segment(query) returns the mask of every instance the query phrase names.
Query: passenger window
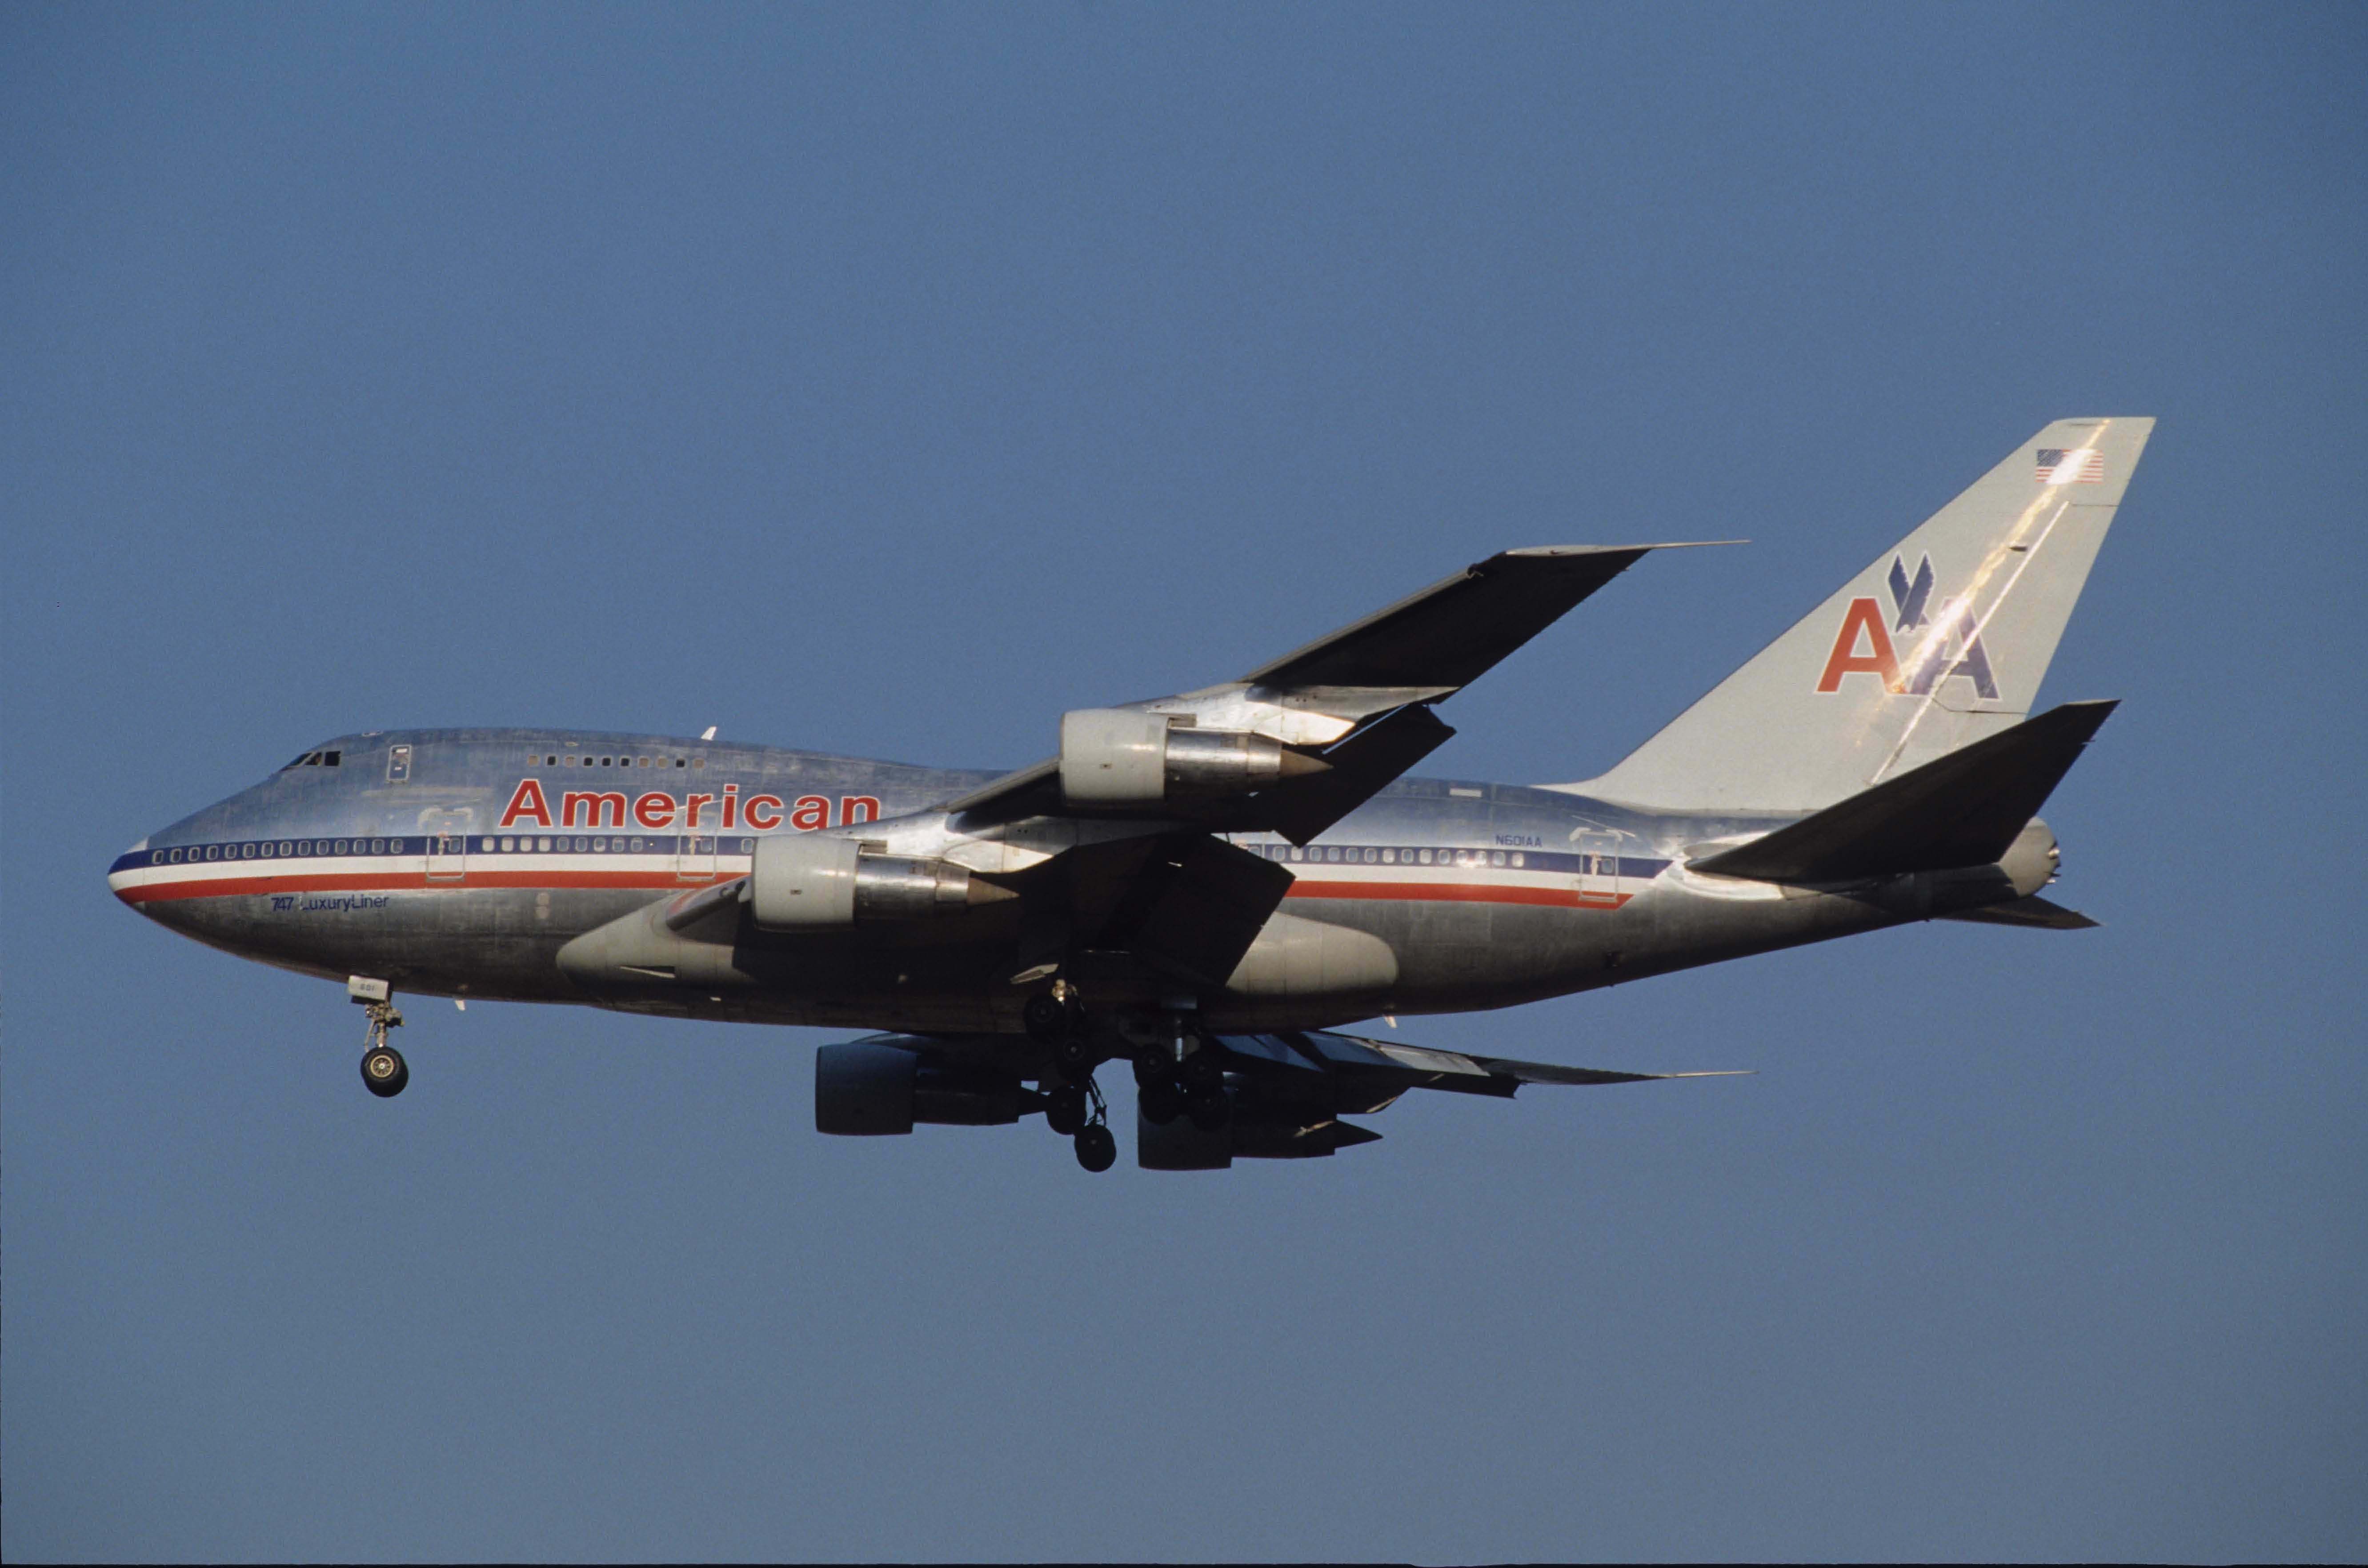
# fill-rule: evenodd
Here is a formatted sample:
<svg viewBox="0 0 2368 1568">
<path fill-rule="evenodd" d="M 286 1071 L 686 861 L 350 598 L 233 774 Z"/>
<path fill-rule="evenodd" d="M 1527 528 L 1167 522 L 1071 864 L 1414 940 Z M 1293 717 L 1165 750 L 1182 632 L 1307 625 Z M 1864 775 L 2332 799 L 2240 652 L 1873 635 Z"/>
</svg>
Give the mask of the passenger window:
<svg viewBox="0 0 2368 1568">
<path fill-rule="evenodd" d="M 183 860 L 183 851 L 177 847 L 169 851 L 169 858 L 170 863 L 178 864 Z"/>
</svg>

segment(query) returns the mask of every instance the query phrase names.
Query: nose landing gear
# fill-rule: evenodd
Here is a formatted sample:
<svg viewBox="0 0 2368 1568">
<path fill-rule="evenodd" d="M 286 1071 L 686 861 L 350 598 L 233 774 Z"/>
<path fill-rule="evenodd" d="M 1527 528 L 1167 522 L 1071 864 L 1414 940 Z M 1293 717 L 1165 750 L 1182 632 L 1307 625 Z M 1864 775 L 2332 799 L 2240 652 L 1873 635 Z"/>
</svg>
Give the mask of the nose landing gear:
<svg viewBox="0 0 2368 1568">
<path fill-rule="evenodd" d="M 389 1000 L 380 1000 L 368 1003 L 369 1032 L 359 1071 L 369 1092 L 381 1098 L 390 1098 L 403 1092 L 409 1080 L 407 1064 L 400 1052 L 388 1043 L 388 1030 L 404 1023 L 401 1016 Z"/>
<path fill-rule="evenodd" d="M 390 1098 L 401 1093 L 409 1082 L 408 1067 L 401 1054 L 387 1041 L 391 1028 L 403 1026 L 403 1017 L 393 1003 L 391 986 L 386 980 L 350 975 L 347 983 L 349 1001 L 364 1006 L 369 1022 L 365 1051 L 359 1068 L 367 1090 L 378 1097 Z"/>
</svg>

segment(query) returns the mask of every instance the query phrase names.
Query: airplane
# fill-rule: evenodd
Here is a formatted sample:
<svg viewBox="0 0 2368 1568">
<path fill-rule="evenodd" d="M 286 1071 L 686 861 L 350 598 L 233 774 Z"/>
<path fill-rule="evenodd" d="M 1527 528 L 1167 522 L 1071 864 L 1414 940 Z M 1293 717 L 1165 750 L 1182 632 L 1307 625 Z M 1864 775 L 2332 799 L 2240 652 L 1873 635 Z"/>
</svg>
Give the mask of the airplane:
<svg viewBox="0 0 2368 1568">
<path fill-rule="evenodd" d="M 1501 1007 L 1934 917 L 2058 931 L 2095 923 L 2045 897 L 2061 853 L 2039 811 L 2115 704 L 2073 701 L 2033 715 L 2036 692 L 2154 423 L 2123 416 L 2053 422 L 1606 773 L 1583 782 L 1518 786 L 1409 776 L 1453 732 L 1434 710 L 1659 545 L 1508 549 L 1230 682 L 1061 716 L 1054 755 L 1013 772 L 949 769 L 665 735 L 531 729 L 372 730 L 321 743 L 260 782 L 140 841 L 109 867 L 115 895 L 163 926 L 248 959 L 345 983 L 368 1017 L 363 1083 L 382 1099 L 404 1092 L 409 1066 L 389 1041 L 397 994 L 594 1006 L 632 1014 L 877 1030 L 816 1052 L 815 1122 L 825 1134 L 909 1135 L 916 1125 L 1006 1125 L 1040 1113 L 1089 1172 L 1110 1169 L 1118 1153 L 1097 1070 L 1124 1062 L 1137 1080 L 1137 1164 L 1150 1170 L 1227 1169 L 1236 1158 L 1320 1158 L 1380 1137 L 1359 1122 L 1415 1088 L 1510 1097 L 1524 1085 L 1588 1085 L 1716 1074 L 1600 1070 L 1437 1050 L 1341 1031 L 1361 1020 Z"/>
</svg>

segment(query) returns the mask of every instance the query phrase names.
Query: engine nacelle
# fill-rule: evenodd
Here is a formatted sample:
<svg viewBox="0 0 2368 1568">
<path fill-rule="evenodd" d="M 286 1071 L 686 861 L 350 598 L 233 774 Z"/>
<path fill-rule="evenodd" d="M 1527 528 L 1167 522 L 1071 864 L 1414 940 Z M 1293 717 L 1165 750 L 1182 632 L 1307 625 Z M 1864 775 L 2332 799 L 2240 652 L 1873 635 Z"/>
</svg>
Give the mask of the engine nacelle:
<svg viewBox="0 0 2368 1568">
<path fill-rule="evenodd" d="M 1267 736 L 1248 732 L 1207 730 L 1173 725 L 1168 715 L 1124 710 L 1083 710 L 1063 715 L 1059 775 L 1064 800 L 1072 805 L 1109 807 L 1156 806 L 1168 801 L 1212 798 L 1252 792 L 1287 778 L 1326 770 L 1329 765 Z"/>
<path fill-rule="evenodd" d="M 815 1122 L 819 1132 L 842 1135 L 898 1135 L 910 1133 L 916 1123 L 960 1125 L 1002 1125 L 1018 1121 L 1025 1094 L 1017 1079 L 925 1064 L 919 1051 L 874 1039 L 823 1047 L 816 1053 Z"/>
<path fill-rule="evenodd" d="M 966 869 L 942 860 L 890 856 L 866 851 L 854 840 L 802 835 L 757 838 L 749 879 L 752 918 L 761 929 L 787 931 L 839 928 L 864 922 L 908 920 L 949 914 L 1015 896 L 1007 890 L 973 879 Z"/>
</svg>

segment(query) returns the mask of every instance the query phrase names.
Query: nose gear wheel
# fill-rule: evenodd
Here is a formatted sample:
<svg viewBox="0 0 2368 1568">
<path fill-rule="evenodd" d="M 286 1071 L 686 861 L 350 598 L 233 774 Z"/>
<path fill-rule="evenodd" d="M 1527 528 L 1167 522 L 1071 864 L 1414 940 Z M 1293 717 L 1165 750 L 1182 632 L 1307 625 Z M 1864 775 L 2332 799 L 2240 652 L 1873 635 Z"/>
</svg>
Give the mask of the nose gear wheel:
<svg viewBox="0 0 2368 1568">
<path fill-rule="evenodd" d="M 402 1093 L 410 1079 L 405 1060 L 388 1041 L 389 1031 L 404 1021 L 391 1001 L 377 1001 L 367 1005 L 369 1023 L 366 1048 L 360 1065 L 361 1077 L 369 1092 L 381 1098 L 391 1098 Z"/>
</svg>

